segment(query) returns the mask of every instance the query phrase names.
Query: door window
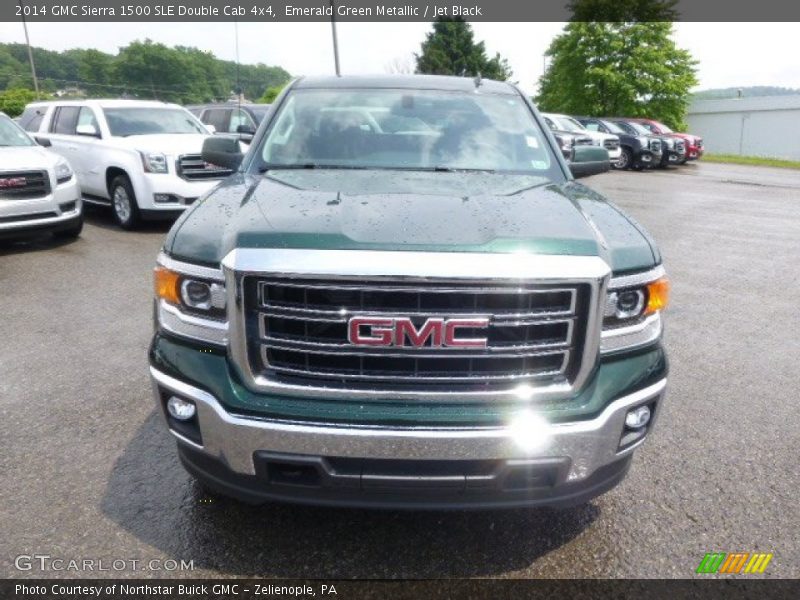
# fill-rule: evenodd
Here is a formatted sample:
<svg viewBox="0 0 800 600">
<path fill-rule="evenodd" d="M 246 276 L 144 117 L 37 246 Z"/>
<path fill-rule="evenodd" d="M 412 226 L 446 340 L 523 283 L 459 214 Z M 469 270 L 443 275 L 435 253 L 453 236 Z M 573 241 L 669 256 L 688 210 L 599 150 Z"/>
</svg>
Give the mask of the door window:
<svg viewBox="0 0 800 600">
<path fill-rule="evenodd" d="M 219 132 L 224 132 L 228 131 L 228 125 L 231 113 L 231 109 L 218 109 L 209 109 L 205 111 L 201 120 L 203 123 L 211 125 Z"/>
<path fill-rule="evenodd" d="M 63 106 L 57 108 L 54 115 L 50 130 L 53 133 L 59 134 L 74 135 L 76 127 L 80 107 L 72 106 Z"/>
<path fill-rule="evenodd" d="M 232 111 L 228 132 L 237 134 L 239 126 L 243 126 L 250 130 L 255 131 L 256 126 L 253 120 L 247 112 L 238 108 Z"/>
</svg>

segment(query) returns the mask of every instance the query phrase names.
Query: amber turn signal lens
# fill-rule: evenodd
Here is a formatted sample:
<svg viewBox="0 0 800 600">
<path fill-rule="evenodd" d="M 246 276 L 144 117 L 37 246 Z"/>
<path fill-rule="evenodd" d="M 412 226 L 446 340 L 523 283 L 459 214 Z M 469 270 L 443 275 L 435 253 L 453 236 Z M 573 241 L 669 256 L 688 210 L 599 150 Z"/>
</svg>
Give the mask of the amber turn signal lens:
<svg viewBox="0 0 800 600">
<path fill-rule="evenodd" d="M 661 278 L 647 285 L 648 295 L 648 301 L 645 314 L 650 314 L 666 308 L 669 304 L 670 284 L 668 278 Z"/>
<path fill-rule="evenodd" d="M 162 299 L 172 304 L 176 305 L 180 304 L 179 286 L 180 278 L 179 274 L 161 266 L 157 266 L 154 270 L 154 276 L 155 294 L 158 299 Z"/>
</svg>

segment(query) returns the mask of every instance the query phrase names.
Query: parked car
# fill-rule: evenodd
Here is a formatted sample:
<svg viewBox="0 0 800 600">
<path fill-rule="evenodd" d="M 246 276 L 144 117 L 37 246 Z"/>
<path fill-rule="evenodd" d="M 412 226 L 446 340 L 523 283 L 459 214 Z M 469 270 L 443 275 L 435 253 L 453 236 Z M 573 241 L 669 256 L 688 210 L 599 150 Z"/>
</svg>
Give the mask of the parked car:
<svg viewBox="0 0 800 600">
<path fill-rule="evenodd" d="M 660 122 L 651 119 L 637 118 L 633 118 L 629 120 L 640 124 L 649 130 L 652 134 L 664 136 L 677 137 L 683 139 L 686 146 L 686 160 L 698 160 L 704 153 L 703 138 L 691 134 L 672 131 L 669 127 Z"/>
<path fill-rule="evenodd" d="M 242 141 L 249 144 L 252 140 L 257 128 L 270 108 L 271 104 L 234 104 L 212 104 L 187 106 L 187 108 L 205 124 L 212 127 L 216 133 L 223 133 L 238 134 Z"/>
<path fill-rule="evenodd" d="M 202 161 L 200 155 L 202 143 L 211 134 L 198 119 L 181 106 L 154 101 L 122 100 L 43 101 L 28 105 L 20 120 L 23 126 L 39 140 L 46 140 L 55 152 L 68 159 L 75 169 L 84 202 L 111 207 L 117 222 L 125 229 L 135 228 L 142 219 L 174 218 L 231 172 Z"/>
<path fill-rule="evenodd" d="M 608 119 L 631 135 L 639 135 L 652 136 L 660 140 L 662 151 L 661 161 L 656 165 L 660 168 L 665 168 L 670 164 L 674 165 L 686 163 L 687 157 L 685 143 L 682 139 L 670 136 L 655 135 L 639 123 L 623 118 L 612 118 Z"/>
<path fill-rule="evenodd" d="M 619 137 L 614 134 L 609 134 L 598 131 L 587 130 L 579 121 L 568 115 L 551 113 L 543 113 L 543 117 L 548 121 L 553 123 L 560 130 L 567 131 L 571 133 L 590 137 L 594 145 L 603 147 L 608 151 L 610 159 L 613 165 L 618 162 L 621 155 L 621 149 Z"/>
<path fill-rule="evenodd" d="M 585 126 L 588 130 L 617 135 L 619 137 L 622 150 L 620 157 L 615 166 L 620 169 L 632 169 L 639 170 L 645 168 L 652 168 L 659 164 L 662 158 L 662 147 L 659 139 L 648 135 L 637 135 L 630 133 L 615 123 L 602 118 L 579 116 L 574 116 L 575 119 Z"/>
<path fill-rule="evenodd" d="M 0 238 L 19 238 L 50 231 L 58 237 L 75 238 L 81 234 L 83 223 L 82 204 L 76 179 L 69 163 L 63 158 L 38 145 L 22 128 L 5 114 L 0 112 Z"/>
<path fill-rule="evenodd" d="M 565 159 L 570 160 L 574 147 L 584 145 L 593 145 L 593 139 L 588 135 L 570 131 L 559 126 L 554 120 L 543 114 L 542 117 L 550 129 L 561 148 L 562 153 Z"/>
<path fill-rule="evenodd" d="M 567 505 L 584 502 L 621 482 L 662 407 L 668 365 L 661 342 L 661 316 L 668 290 L 658 248 L 646 232 L 601 195 L 573 179 L 609 169 L 608 151 L 595 145 L 576 146 L 569 165 L 534 105 L 516 86 L 506 82 L 439 76 L 299 78 L 288 86 L 244 157 L 235 139 L 213 136 L 204 142 L 203 159 L 237 170 L 202 202 L 192 206 L 168 234 L 155 268 L 155 331 L 149 355 L 155 402 L 176 442 L 183 466 L 207 487 L 249 502 L 288 501 L 311 504 L 420 508 Z M 376 108 L 427 126 L 376 131 L 368 113 Z"/>
</svg>

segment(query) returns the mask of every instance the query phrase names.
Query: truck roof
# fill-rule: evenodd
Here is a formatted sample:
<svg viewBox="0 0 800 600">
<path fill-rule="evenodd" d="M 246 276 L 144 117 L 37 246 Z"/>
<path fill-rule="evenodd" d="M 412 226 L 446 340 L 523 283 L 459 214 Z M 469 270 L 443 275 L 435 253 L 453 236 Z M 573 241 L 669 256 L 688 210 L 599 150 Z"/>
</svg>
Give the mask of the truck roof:
<svg viewBox="0 0 800 600">
<path fill-rule="evenodd" d="M 154 108 L 158 107 L 183 108 L 179 105 L 174 103 L 170 103 L 154 100 L 115 99 L 88 99 L 84 100 L 76 99 L 67 99 L 63 100 L 38 101 L 30 103 L 28 106 L 47 106 L 55 104 L 69 104 L 76 105 L 93 106 L 105 108 L 134 108 L 138 107 L 143 108 Z"/>
<path fill-rule="evenodd" d="M 293 87 L 300 89 L 330 89 L 334 88 L 365 89 L 373 88 L 392 89 L 427 90 L 456 91 L 473 92 L 478 88 L 481 93 L 508 95 L 515 95 L 519 93 L 512 84 L 488 79 L 480 79 L 480 85 L 476 87 L 476 79 L 472 77 L 463 77 L 432 75 L 349 75 L 340 77 L 334 76 L 324 76 L 302 77 L 296 81 Z"/>
</svg>

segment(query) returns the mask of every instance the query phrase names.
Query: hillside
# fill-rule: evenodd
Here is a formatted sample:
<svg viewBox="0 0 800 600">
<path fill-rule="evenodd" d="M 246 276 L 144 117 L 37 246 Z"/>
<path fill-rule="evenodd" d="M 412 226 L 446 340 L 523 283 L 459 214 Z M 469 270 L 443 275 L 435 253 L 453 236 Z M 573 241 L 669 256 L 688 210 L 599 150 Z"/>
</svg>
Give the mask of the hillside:
<svg viewBox="0 0 800 600">
<path fill-rule="evenodd" d="M 718 88 L 698 91 L 693 94 L 693 99 L 700 100 L 735 98 L 739 96 L 740 89 L 742 97 L 771 96 L 800 94 L 800 89 L 789 88 L 773 86 L 747 86 L 745 87 Z"/>
</svg>

